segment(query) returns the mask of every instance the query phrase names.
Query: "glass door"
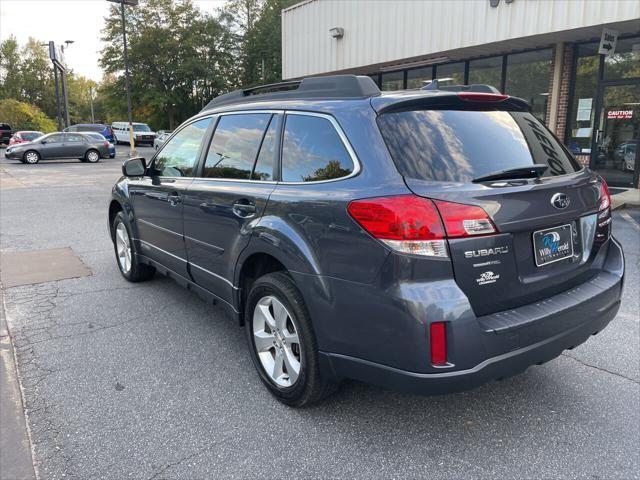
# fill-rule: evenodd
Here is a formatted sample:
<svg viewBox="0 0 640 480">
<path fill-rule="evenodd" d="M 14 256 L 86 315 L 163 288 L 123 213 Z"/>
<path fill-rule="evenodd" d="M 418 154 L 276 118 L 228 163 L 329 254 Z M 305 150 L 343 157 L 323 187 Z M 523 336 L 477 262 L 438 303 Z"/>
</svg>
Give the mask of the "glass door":
<svg viewBox="0 0 640 480">
<path fill-rule="evenodd" d="M 625 187 L 637 187 L 640 167 L 638 145 L 640 141 L 640 81 L 621 84 L 618 80 L 615 84 L 602 84 L 599 89 L 597 105 L 596 129 L 593 141 L 591 167 L 604 177 L 610 186 Z"/>
</svg>

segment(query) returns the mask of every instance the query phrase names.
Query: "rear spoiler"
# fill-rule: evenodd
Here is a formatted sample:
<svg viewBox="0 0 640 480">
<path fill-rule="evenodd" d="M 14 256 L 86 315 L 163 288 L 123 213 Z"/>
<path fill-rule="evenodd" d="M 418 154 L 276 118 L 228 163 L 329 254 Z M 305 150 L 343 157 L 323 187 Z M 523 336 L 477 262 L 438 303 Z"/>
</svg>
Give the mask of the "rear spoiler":
<svg viewBox="0 0 640 480">
<path fill-rule="evenodd" d="M 444 109 L 486 111 L 510 111 L 531 112 L 531 106 L 523 99 L 506 95 L 486 93 L 458 92 L 439 92 L 435 95 L 417 95 L 391 102 L 382 102 L 375 98 L 370 99 L 372 106 L 378 114 L 419 109 L 435 109 L 440 110 Z"/>
</svg>

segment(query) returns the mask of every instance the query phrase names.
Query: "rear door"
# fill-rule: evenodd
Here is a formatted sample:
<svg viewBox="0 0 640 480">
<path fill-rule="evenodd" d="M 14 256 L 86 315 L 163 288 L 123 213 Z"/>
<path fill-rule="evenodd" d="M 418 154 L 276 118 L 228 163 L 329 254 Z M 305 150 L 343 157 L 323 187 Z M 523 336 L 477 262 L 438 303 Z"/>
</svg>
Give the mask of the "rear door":
<svg viewBox="0 0 640 480">
<path fill-rule="evenodd" d="M 203 142 L 211 122 L 211 118 L 203 118 L 186 125 L 155 155 L 147 174 L 139 179 L 130 179 L 129 190 L 137 226 L 140 249 L 144 254 L 184 277 L 189 278 L 183 230 L 183 221 L 182 217 L 184 194 L 193 180 L 194 171 L 201 152 Z"/>
<path fill-rule="evenodd" d="M 568 289 L 592 276 L 593 261 L 601 242 L 596 241 L 597 225 L 606 222 L 607 211 L 599 214 L 602 191 L 600 179 L 586 169 L 581 169 L 551 133 L 530 113 L 522 111 L 502 111 L 495 105 L 473 104 L 469 110 L 457 102 L 449 108 L 440 104 L 437 109 L 423 108 L 384 113 L 377 120 L 392 156 L 408 186 L 415 194 L 436 200 L 445 228 L 448 221 L 464 221 L 449 204 L 464 205 L 480 206 L 488 215 L 497 230 L 489 234 L 471 234 L 447 240 L 456 281 L 469 298 L 478 316 L 533 302 Z M 539 178 L 515 175 L 483 181 L 476 180 L 495 172 L 536 164 L 546 164 L 549 169 Z"/>
<path fill-rule="evenodd" d="M 282 117 L 274 112 L 258 112 L 254 113 L 238 113 L 220 115 L 200 173 L 187 190 L 184 201 L 184 234 L 191 275 L 198 284 L 231 303 L 233 294 L 233 275 L 237 258 L 249 242 L 253 224 L 263 215 L 269 196 L 275 187 L 274 173 L 279 125 Z"/>
<path fill-rule="evenodd" d="M 64 148 L 61 154 L 66 157 L 73 158 L 79 158 L 83 157 L 87 148 L 87 144 L 88 140 L 83 136 L 79 134 L 75 133 L 64 133 Z"/>
</svg>

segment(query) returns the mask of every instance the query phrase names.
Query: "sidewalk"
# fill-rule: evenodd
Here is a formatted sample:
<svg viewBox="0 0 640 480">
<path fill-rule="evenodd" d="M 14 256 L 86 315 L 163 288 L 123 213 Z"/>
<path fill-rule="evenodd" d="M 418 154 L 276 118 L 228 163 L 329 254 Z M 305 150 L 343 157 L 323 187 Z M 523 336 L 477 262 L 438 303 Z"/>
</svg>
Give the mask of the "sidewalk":
<svg viewBox="0 0 640 480">
<path fill-rule="evenodd" d="M 14 362 L 13 348 L 7 327 L 2 298 L 2 293 L 0 290 L 0 480 L 17 480 L 36 479 L 32 461 L 30 444 L 27 433 L 21 394 Z"/>
<path fill-rule="evenodd" d="M 626 191 L 612 195 L 612 208 L 613 210 L 624 207 L 640 207 L 640 189 L 626 189 Z"/>
</svg>

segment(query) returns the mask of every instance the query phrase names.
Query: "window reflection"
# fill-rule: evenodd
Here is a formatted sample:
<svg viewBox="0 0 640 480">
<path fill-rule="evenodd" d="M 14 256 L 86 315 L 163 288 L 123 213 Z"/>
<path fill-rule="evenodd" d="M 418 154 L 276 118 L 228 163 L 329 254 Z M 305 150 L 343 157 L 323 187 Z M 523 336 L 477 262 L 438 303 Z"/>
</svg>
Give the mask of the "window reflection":
<svg viewBox="0 0 640 480">
<path fill-rule="evenodd" d="M 270 118 L 270 114 L 246 114 L 242 115 L 226 115 L 221 117 L 216 128 L 206 159 L 203 176 L 211 178 L 222 178 L 249 179 L 262 138 Z"/>
<path fill-rule="evenodd" d="M 507 59 L 507 68 L 505 92 L 510 95 L 522 98 L 531 104 L 533 114 L 543 122 L 545 122 L 549 89 L 551 66 L 551 49 L 533 51 L 509 55 Z"/>
<path fill-rule="evenodd" d="M 293 182 L 302 182 L 326 180 L 344 177 L 350 174 L 353 170 L 353 165 L 346 149 L 331 122 L 325 118 L 301 115 L 288 115 L 286 119 L 282 153 L 282 180 Z"/>
<path fill-rule="evenodd" d="M 160 152 L 154 161 L 154 170 L 158 175 L 163 176 L 186 177 L 193 176 L 193 171 L 202 140 L 211 121 L 210 117 L 195 122 L 185 127 L 172 138 L 169 142 L 165 144 Z"/>
</svg>

